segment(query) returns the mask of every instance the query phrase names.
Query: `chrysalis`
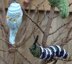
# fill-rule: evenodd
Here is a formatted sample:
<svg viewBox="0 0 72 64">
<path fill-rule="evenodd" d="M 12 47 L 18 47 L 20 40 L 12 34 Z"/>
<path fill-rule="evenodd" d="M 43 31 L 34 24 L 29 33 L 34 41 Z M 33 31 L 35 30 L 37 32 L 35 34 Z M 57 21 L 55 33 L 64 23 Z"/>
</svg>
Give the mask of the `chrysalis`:
<svg viewBox="0 0 72 64">
<path fill-rule="evenodd" d="M 68 17 L 69 13 L 69 5 L 68 0 L 48 0 L 50 4 L 50 5 L 54 6 L 58 8 L 60 12 L 60 15 L 63 19 L 64 18 Z"/>
<path fill-rule="evenodd" d="M 6 22 L 9 29 L 9 40 L 10 44 L 15 44 L 15 40 L 18 29 L 20 26 L 22 22 L 22 18 L 23 14 L 21 7 L 22 6 L 18 3 L 14 2 L 13 3 L 12 2 L 8 8 L 7 14 L 6 17 L 6 21 L 8 22 Z"/>
</svg>

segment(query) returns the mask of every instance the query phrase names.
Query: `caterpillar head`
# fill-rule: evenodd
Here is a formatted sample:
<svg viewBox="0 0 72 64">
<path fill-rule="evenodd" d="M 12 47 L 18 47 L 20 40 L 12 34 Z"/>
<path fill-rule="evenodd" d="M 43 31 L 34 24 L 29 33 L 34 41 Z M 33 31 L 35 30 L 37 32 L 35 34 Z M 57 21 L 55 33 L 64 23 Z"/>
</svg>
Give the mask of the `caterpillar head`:
<svg viewBox="0 0 72 64">
<path fill-rule="evenodd" d="M 40 55 L 40 52 L 41 50 L 38 44 L 37 45 L 38 36 L 37 36 L 34 43 L 33 44 L 29 49 L 31 53 L 34 57 L 38 57 L 39 59 Z"/>
</svg>

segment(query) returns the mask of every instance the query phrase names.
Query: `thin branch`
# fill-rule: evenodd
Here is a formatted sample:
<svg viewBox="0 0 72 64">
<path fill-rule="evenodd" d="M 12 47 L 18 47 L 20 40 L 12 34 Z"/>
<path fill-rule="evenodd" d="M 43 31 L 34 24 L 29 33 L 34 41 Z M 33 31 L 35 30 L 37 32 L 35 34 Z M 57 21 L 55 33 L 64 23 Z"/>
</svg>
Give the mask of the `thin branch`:
<svg viewBox="0 0 72 64">
<path fill-rule="evenodd" d="M 64 41 L 59 43 L 60 46 L 62 47 L 68 43 L 68 41 L 71 41 L 68 39 L 70 34 L 72 30 L 72 26 L 68 31 L 67 35 L 64 40 Z M 56 64 L 58 59 L 55 59 L 56 62 L 53 64 Z"/>
<path fill-rule="evenodd" d="M 20 43 L 22 43 L 26 35 L 25 33 L 27 32 L 25 32 L 22 37 L 20 41 L 18 42 L 19 44 L 18 45 L 16 44 L 17 47 L 21 47 L 19 46 L 23 44 Z"/>
<path fill-rule="evenodd" d="M 4 52 L 8 52 L 8 51 L 1 49 L 0 50 L 0 51 Z"/>
<path fill-rule="evenodd" d="M 14 55 L 13 64 L 15 64 L 16 54 L 15 52 Z"/>
<path fill-rule="evenodd" d="M 57 60 L 56 60 L 51 64 L 56 64 L 57 62 Z"/>
<path fill-rule="evenodd" d="M 18 48 L 22 46 L 30 39 L 32 35 L 35 31 L 33 30 L 29 36 L 27 37 L 29 38 L 24 39 L 24 40 L 23 44 L 22 42 L 16 45 L 16 48 Z"/>
<path fill-rule="evenodd" d="M 69 5 L 70 7 L 72 4 L 71 2 Z"/>
<path fill-rule="evenodd" d="M 30 35 L 26 38 L 24 38 L 24 34 L 21 39 L 18 43 L 17 45 L 16 43 L 16 48 L 18 48 L 22 46 L 31 38 L 32 34 L 38 30 L 39 29 L 33 29 L 33 30 Z M 40 25 L 42 21 L 42 18 L 41 21 L 38 22 L 39 24 Z M 37 12 L 38 11 L 35 11 L 35 15 Z M 34 14 L 33 18 L 35 16 Z M 46 13 L 46 12 L 45 11 L 45 13 Z M 44 16 L 45 16 L 45 15 L 44 14 Z M 44 17 L 43 16 L 43 18 L 44 18 Z M 23 43 L 22 44 L 22 42 L 23 42 Z"/>
<path fill-rule="evenodd" d="M 68 43 L 70 34 L 72 31 L 72 27 L 71 27 L 68 32 L 66 37 L 64 38 L 63 43 L 62 41 L 59 45 L 63 47 L 64 45 Z"/>
<path fill-rule="evenodd" d="M 67 42 L 62 44 L 63 46 L 70 42 L 72 39 L 72 38 L 68 38 L 67 41 Z"/>
<path fill-rule="evenodd" d="M 50 28 L 51 28 L 52 18 L 53 20 L 54 10 L 56 8 L 51 6 L 51 9 L 48 17 L 48 21 L 45 29 L 42 42 L 42 46 L 45 47 L 46 47 L 47 37 L 48 39 Z M 46 63 L 47 60 L 43 60 L 42 59 L 41 64 L 47 64 L 47 61 Z"/>
<path fill-rule="evenodd" d="M 25 56 L 21 54 L 23 53 L 20 53 L 17 49 L 17 51 L 21 56 L 21 58 L 22 56 L 25 61 L 26 60 L 29 64 L 33 64 L 25 57 L 23 57 Z"/>
<path fill-rule="evenodd" d="M 32 3 L 33 6 L 35 6 L 35 10 L 36 10 L 46 1 L 45 0 L 41 1 L 38 5 L 37 3 L 37 6 Z"/>
<path fill-rule="evenodd" d="M 44 34 L 44 32 L 38 24 L 34 21 L 32 19 L 26 12 L 22 6 L 22 8 L 25 14 L 31 21 L 32 22 L 38 27 L 43 34 Z"/>
<path fill-rule="evenodd" d="M 49 35 L 49 31 L 51 27 L 52 20 L 54 12 L 54 8 L 56 7 L 51 7 L 51 11 L 50 12 L 48 21 L 45 29 L 43 38 L 42 43 L 43 46 L 45 47 L 47 39 Z"/>
<path fill-rule="evenodd" d="M 68 59 L 62 61 L 71 62 L 72 60 L 72 58 L 70 58 Z"/>
<path fill-rule="evenodd" d="M 71 32 L 72 32 L 72 26 L 69 30 L 67 35 L 65 39 L 65 43 L 67 41 L 69 37 Z"/>
<path fill-rule="evenodd" d="M 55 43 L 55 41 L 56 43 L 58 39 L 62 34 L 63 33 L 58 33 L 60 34 L 51 42 L 51 45 Z"/>
<path fill-rule="evenodd" d="M 5 22 L 3 22 L 3 18 L 1 16 L 0 21 L 0 25 L 3 31 L 6 35 L 7 37 L 8 33 L 8 30 L 6 29 Z"/>
<path fill-rule="evenodd" d="M 0 59 L 6 64 L 8 64 L 6 60 L 2 57 L 0 55 Z"/>
<path fill-rule="evenodd" d="M 0 40 L 4 42 L 7 46 L 10 45 L 12 46 L 13 45 L 9 44 L 9 40 L 8 42 L 5 38 L 5 40 L 1 39 Z"/>
<path fill-rule="evenodd" d="M 4 0 L 2 0 L 2 6 L 3 16 L 2 14 L 4 23 L 6 20 L 6 15 L 5 17 L 6 12 L 5 11 L 5 7 Z"/>
<path fill-rule="evenodd" d="M 72 18 L 68 21 L 70 22 L 68 22 L 65 24 L 64 24 L 57 29 L 53 32 L 48 35 L 51 35 L 55 33 L 59 30 L 65 26 L 70 24 L 72 22 Z"/>
</svg>

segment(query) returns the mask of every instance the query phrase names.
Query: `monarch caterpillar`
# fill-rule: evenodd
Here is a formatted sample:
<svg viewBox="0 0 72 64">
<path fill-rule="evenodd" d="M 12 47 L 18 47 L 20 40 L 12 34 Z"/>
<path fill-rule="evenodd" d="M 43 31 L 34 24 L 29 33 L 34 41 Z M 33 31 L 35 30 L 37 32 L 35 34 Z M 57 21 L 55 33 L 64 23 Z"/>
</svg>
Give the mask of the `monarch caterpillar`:
<svg viewBox="0 0 72 64">
<path fill-rule="evenodd" d="M 68 17 L 69 13 L 69 5 L 68 0 L 48 0 L 51 6 L 54 6 L 58 8 L 60 12 L 61 17 L 64 18 Z"/>
<path fill-rule="evenodd" d="M 49 46 L 45 48 L 36 44 L 35 42 L 29 49 L 30 49 L 30 51 L 34 57 L 35 57 L 46 60 L 51 60 L 55 58 L 63 59 L 67 59 L 69 55 L 67 51 L 59 46 L 60 45 L 55 45 Z M 37 41 L 37 40 L 36 39 L 36 41 Z"/>
</svg>

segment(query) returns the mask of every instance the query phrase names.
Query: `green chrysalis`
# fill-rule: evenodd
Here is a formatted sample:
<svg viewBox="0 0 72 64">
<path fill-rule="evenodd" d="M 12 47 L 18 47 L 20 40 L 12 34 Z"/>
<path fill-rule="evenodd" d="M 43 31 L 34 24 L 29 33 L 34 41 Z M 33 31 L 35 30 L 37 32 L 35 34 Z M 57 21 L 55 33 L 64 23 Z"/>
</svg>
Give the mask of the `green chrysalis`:
<svg viewBox="0 0 72 64">
<path fill-rule="evenodd" d="M 64 18 L 68 17 L 69 13 L 69 5 L 68 0 L 48 0 L 51 6 L 54 6 L 58 8 L 60 12 L 60 16 L 63 18 Z"/>
</svg>

